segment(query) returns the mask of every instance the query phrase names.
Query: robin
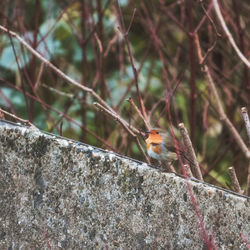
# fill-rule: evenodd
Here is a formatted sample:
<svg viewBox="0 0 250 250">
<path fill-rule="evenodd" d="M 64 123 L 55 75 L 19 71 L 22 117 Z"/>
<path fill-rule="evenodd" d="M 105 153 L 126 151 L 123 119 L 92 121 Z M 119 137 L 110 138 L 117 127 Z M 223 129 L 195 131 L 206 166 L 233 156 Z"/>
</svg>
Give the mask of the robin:
<svg viewBox="0 0 250 250">
<path fill-rule="evenodd" d="M 168 163 L 172 163 L 172 162 L 177 160 L 178 158 L 176 153 L 175 152 L 175 148 L 171 135 L 165 131 L 159 128 L 152 128 L 150 131 L 146 132 L 147 137 L 146 142 L 147 152 L 150 157 L 158 160 L 159 161 L 164 161 Z"/>
</svg>

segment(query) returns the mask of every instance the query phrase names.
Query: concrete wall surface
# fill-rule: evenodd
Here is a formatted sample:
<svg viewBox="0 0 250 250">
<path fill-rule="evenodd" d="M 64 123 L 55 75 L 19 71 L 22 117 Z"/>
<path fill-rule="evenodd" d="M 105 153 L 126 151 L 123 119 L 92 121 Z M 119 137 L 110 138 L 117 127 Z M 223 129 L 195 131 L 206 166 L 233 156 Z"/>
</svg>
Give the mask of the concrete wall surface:
<svg viewBox="0 0 250 250">
<path fill-rule="evenodd" d="M 248 249 L 250 242 L 250 199 L 211 185 L 194 180 L 188 180 L 171 173 L 163 173 L 143 163 L 77 142 L 73 142 L 64 138 L 42 132 L 35 128 L 30 128 L 0 120 L 0 249 L 207 249 L 197 213 L 194 208 L 190 193 L 187 187 L 188 182 L 197 205 L 196 207 L 203 221 L 206 233 L 213 239 L 217 249 Z"/>
</svg>

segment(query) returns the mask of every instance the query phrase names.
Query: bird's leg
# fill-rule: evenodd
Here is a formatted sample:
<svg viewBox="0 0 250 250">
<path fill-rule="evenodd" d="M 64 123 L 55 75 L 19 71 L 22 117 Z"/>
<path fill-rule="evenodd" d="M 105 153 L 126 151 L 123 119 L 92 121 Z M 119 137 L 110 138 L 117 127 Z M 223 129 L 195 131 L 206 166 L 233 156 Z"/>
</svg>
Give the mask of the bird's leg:
<svg viewBox="0 0 250 250">
<path fill-rule="evenodd" d="M 163 161 L 165 162 L 159 161 L 161 166 L 162 166 L 167 169 L 168 172 L 171 172 L 176 173 L 176 171 L 172 163 L 171 162 Z"/>
<path fill-rule="evenodd" d="M 172 163 L 173 162 L 166 162 L 166 166 L 167 164 L 170 170 L 170 172 L 176 173 L 176 171 Z"/>
</svg>

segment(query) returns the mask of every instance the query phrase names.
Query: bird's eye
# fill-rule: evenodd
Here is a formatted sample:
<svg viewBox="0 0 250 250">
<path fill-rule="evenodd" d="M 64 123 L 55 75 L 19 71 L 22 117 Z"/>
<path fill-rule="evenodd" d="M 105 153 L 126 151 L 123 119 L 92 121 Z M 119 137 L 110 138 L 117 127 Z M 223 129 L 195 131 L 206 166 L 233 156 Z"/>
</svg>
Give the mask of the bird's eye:
<svg viewBox="0 0 250 250">
<path fill-rule="evenodd" d="M 158 130 L 156 133 L 157 134 L 159 134 Z"/>
</svg>

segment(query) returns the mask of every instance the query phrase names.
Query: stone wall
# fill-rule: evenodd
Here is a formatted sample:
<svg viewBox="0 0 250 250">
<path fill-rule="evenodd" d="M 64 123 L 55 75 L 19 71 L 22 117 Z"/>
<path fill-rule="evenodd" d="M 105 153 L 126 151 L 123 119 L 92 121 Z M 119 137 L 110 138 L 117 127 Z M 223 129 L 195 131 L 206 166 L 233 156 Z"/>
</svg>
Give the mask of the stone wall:
<svg viewBox="0 0 250 250">
<path fill-rule="evenodd" d="M 29 128 L 16 124 L 0 121 L 0 249 L 205 249 L 204 236 L 187 187 L 187 181 L 179 176 L 168 173 L 163 173 L 143 163 L 109 152 L 53 135 L 42 132 L 34 128 Z M 207 233 L 213 235 L 215 243 L 218 249 L 246 249 L 250 241 L 250 199 L 196 180 L 188 180 Z"/>
</svg>

